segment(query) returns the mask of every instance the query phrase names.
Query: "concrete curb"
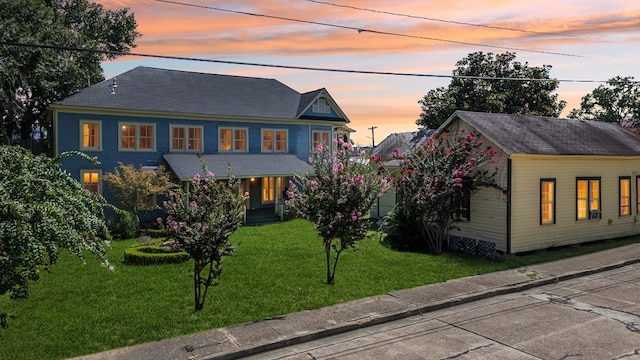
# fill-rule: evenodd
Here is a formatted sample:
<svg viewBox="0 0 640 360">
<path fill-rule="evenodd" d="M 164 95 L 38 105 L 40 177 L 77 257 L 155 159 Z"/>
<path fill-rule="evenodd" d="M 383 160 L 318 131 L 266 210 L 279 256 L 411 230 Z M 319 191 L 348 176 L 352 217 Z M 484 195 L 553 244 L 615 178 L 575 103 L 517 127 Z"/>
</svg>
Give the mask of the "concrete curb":
<svg viewBox="0 0 640 360">
<path fill-rule="evenodd" d="M 293 336 L 270 342 L 205 356 L 200 358 L 208 360 L 231 360 L 236 359 L 307 342 L 343 333 L 401 319 L 476 301 L 496 296 L 520 292 L 547 285 L 620 268 L 630 265 L 640 263 L 640 257 L 610 264 L 557 275 L 549 274 L 542 278 L 511 284 L 448 299 L 432 302 L 426 305 L 418 306 L 405 301 L 409 305 L 406 310 L 389 313 L 359 321 L 353 321 L 333 327 L 297 336 Z"/>
</svg>

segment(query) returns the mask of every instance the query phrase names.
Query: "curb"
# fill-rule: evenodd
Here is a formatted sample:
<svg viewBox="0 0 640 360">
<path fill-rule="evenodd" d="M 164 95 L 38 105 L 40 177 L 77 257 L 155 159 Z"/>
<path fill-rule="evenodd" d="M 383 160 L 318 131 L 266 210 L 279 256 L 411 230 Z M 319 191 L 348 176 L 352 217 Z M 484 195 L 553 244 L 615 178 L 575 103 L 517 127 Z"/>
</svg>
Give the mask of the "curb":
<svg viewBox="0 0 640 360">
<path fill-rule="evenodd" d="M 464 296 L 435 302 L 425 305 L 393 313 L 390 313 L 360 321 L 346 323 L 330 328 L 302 335 L 282 339 L 264 344 L 252 346 L 215 354 L 206 355 L 201 359 L 208 360 L 232 360 L 265 352 L 303 343 L 368 327 L 427 313 L 500 295 L 511 294 L 547 285 L 624 267 L 630 265 L 640 263 L 640 258 L 637 258 L 584 270 L 570 272 L 560 275 L 551 275 L 544 278 L 498 287 Z"/>
</svg>

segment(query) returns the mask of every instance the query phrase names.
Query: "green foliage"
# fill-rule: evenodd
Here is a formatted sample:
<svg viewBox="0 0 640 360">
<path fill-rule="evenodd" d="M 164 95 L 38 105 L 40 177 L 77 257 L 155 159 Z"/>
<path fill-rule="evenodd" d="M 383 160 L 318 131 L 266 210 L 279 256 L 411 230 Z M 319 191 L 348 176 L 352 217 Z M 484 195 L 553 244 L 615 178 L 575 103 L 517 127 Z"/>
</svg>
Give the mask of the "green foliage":
<svg viewBox="0 0 640 360">
<path fill-rule="evenodd" d="M 153 196 L 167 193 L 177 185 L 171 181 L 169 172 L 165 170 L 164 166 L 160 166 L 156 169 L 141 166 L 137 168 L 132 165 L 125 165 L 119 161 L 117 169 L 116 167 L 112 173 L 106 173 L 103 180 L 109 184 L 109 188 L 118 198 L 122 204 L 122 208 L 129 211 L 137 216 L 139 211 L 152 211 L 159 208 L 154 201 L 148 201 Z"/>
<path fill-rule="evenodd" d="M 26 298 L 29 293 L 29 282 L 39 280 L 41 268 L 55 263 L 59 256 L 60 249 L 66 249 L 83 260 L 83 251 L 91 252 L 106 261 L 103 242 L 111 237 L 103 219 L 103 208 L 108 205 L 101 196 L 90 193 L 78 182 L 60 168 L 59 158 L 53 159 L 41 156 L 35 156 L 25 149 L 11 146 L 0 146 L 0 225 L 0 296 L 8 292 L 12 298 Z"/>
<path fill-rule="evenodd" d="M 425 143 L 405 157 L 397 153 L 393 156 L 402 160 L 399 175 L 396 181 L 398 201 L 397 208 L 401 209 L 400 215 L 393 218 L 391 234 L 405 234 L 403 227 L 415 227 L 426 244 L 427 250 L 435 254 L 441 254 L 449 230 L 453 227 L 453 223 L 460 220 L 465 214 L 472 210 L 463 204 L 468 203 L 473 194 L 483 187 L 499 188 L 494 179 L 498 169 L 491 164 L 497 161 L 495 148 L 484 146 L 479 134 L 474 131 L 467 133 L 463 127 L 458 134 L 449 134 L 449 129 L 437 137 L 430 137 Z M 399 240 L 388 240 L 393 242 L 397 244 Z M 413 242 L 413 236 L 408 241 Z"/>
<path fill-rule="evenodd" d="M 223 256 L 228 254 L 230 236 L 241 224 L 244 218 L 244 205 L 247 197 L 239 194 L 239 181 L 233 177 L 229 170 L 229 181 L 216 181 L 213 173 L 208 171 L 205 165 L 203 169 L 206 176 L 202 179 L 198 173 L 193 178 L 188 190 L 180 188 L 170 192 L 164 206 L 167 216 L 165 226 L 168 236 L 174 239 L 191 257 L 194 261 L 194 295 L 196 311 L 203 309 L 207 291 L 210 286 L 216 285 L 222 271 L 221 266 Z M 159 217 L 158 221 L 163 222 Z"/>
<path fill-rule="evenodd" d="M 634 81 L 634 77 L 630 76 L 626 77 L 622 77 L 618 76 L 608 80 L 605 85 L 601 85 L 596 88 L 590 93 L 584 96 L 581 101 L 581 107 L 578 109 L 573 109 L 567 117 L 571 118 L 585 120 L 592 120 L 617 123 L 622 124 L 626 121 L 640 121 L 640 82 Z"/>
<path fill-rule="evenodd" d="M 124 250 L 124 263 L 130 265 L 147 265 L 170 264 L 185 262 L 190 259 L 190 255 L 183 251 L 173 249 L 172 247 L 159 245 L 134 245 Z"/>
<path fill-rule="evenodd" d="M 139 223 L 138 219 L 130 212 L 122 212 L 118 213 L 107 221 L 107 225 L 109 229 L 112 236 L 117 239 L 125 239 L 134 237 L 138 234 Z"/>
<path fill-rule="evenodd" d="M 28 140 L 39 126 L 50 130 L 51 124 L 45 110 L 50 103 L 58 101 L 80 89 L 103 80 L 102 61 L 115 59 L 118 55 L 93 52 L 82 52 L 9 45 L 0 45 L 0 113 L 2 117 L 0 128 L 0 141 L 19 138 Z M 70 47 L 119 52 L 129 52 L 139 34 L 136 30 L 137 25 L 133 15 L 128 9 L 106 10 L 102 5 L 83 0 L 13 0 L 0 2 L 0 42 Z"/>
<path fill-rule="evenodd" d="M 357 158 L 351 159 L 354 150 L 351 144 L 340 139 L 334 142 L 335 150 L 332 154 L 327 145 L 319 144 L 311 161 L 314 171 L 313 175 L 298 175 L 296 181 L 303 186 L 299 187 L 292 182 L 287 193 L 289 199 L 285 202 L 298 215 L 315 223 L 315 229 L 323 239 L 325 254 L 328 285 L 334 283 L 337 264 L 341 253 L 348 248 L 355 248 L 357 242 L 364 238 L 370 225 L 366 214 L 380 194 L 385 192 L 388 187 L 387 181 L 382 174 L 382 170 L 375 161 L 370 160 L 365 152 L 361 152 Z M 331 255 L 332 249 L 335 253 L 332 266 Z"/>
<path fill-rule="evenodd" d="M 516 54 L 508 52 L 496 55 L 490 53 L 476 52 L 469 55 L 456 63 L 457 68 L 453 72 L 454 77 L 447 88 L 442 87 L 429 91 L 419 102 L 422 111 L 419 118 L 416 122 L 420 127 L 436 129 L 457 110 L 465 110 L 498 113 L 537 115 L 558 117 L 566 105 L 566 101 L 558 101 L 558 95 L 554 93 L 558 87 L 558 82 L 551 80 L 550 75 L 551 66 L 532 67 L 525 63 L 515 61 Z M 550 81 L 530 80 L 514 81 L 506 78 L 541 79 Z"/>
</svg>

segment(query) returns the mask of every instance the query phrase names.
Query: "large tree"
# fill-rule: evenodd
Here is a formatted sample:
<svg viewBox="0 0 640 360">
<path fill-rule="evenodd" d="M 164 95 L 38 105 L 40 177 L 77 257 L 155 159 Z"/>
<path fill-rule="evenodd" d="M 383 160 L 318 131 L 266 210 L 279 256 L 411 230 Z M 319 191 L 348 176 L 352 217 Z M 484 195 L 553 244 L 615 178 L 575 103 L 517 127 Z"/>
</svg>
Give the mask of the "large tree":
<svg viewBox="0 0 640 360">
<path fill-rule="evenodd" d="M 540 67 L 529 66 L 527 62 L 523 63 L 515 61 L 516 55 L 509 52 L 495 55 L 491 53 L 476 52 L 470 54 L 465 58 L 457 62 L 450 85 L 430 90 L 419 102 L 422 111 L 419 119 L 415 122 L 420 126 L 426 128 L 437 128 L 456 110 L 464 110 L 516 114 L 523 114 L 558 117 L 566 105 L 566 101 L 558 101 L 558 95 L 554 93 L 558 86 L 558 82 L 550 78 L 551 65 L 544 65 Z"/>
<path fill-rule="evenodd" d="M 29 139 L 40 129 L 49 130 L 50 120 L 44 115 L 47 105 L 72 94 L 80 89 L 103 80 L 104 76 L 100 63 L 107 59 L 112 60 L 118 56 L 113 53 L 103 53 L 99 51 L 128 53 L 139 35 L 133 14 L 126 8 L 113 11 L 104 9 L 102 5 L 92 3 L 87 0 L 13 0 L 0 2 L 0 114 L 2 121 L 0 128 L 0 143 L 15 139 Z M 63 49 L 72 48 L 92 49 L 98 52 L 83 52 Z M 32 47 L 39 46 L 54 46 L 59 48 Z"/>
<path fill-rule="evenodd" d="M 572 110 L 568 117 L 578 119 L 620 123 L 621 124 L 625 121 L 631 121 L 638 122 L 640 119 L 640 82 L 634 81 L 634 77 L 630 76 L 626 77 L 617 76 L 607 81 L 606 84 L 598 86 L 593 91 L 582 98 L 580 108 Z"/>
<path fill-rule="evenodd" d="M 39 279 L 41 269 L 56 262 L 62 249 L 66 249 L 82 259 L 87 251 L 102 258 L 105 266 L 109 266 L 105 256 L 104 241 L 111 238 L 105 223 L 103 209 L 109 207 L 114 210 L 100 195 L 91 193 L 60 167 L 60 157 L 72 155 L 81 156 L 91 162 L 98 162 L 94 158 L 75 152 L 61 154 L 58 158 L 35 156 L 26 149 L 15 146 L 0 146 L 0 296 L 9 293 L 11 298 L 26 298 L 29 293 L 29 283 Z M 7 314 L 0 312 L 0 326 L 6 327 Z"/>
</svg>

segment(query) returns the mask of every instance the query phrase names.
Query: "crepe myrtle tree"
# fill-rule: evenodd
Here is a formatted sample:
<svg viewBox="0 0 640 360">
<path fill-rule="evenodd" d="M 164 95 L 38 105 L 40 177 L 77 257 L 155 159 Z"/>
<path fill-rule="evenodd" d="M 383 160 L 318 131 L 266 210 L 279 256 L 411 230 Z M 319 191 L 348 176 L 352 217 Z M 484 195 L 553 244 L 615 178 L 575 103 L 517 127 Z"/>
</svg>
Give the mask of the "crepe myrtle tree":
<svg viewBox="0 0 640 360">
<path fill-rule="evenodd" d="M 104 266 L 113 270 L 105 255 L 105 244 L 111 237 L 104 221 L 103 208 L 107 207 L 119 211 L 108 204 L 102 196 L 88 191 L 76 180 L 60 168 L 60 161 L 62 157 L 74 155 L 82 157 L 93 163 L 97 163 L 96 159 L 79 152 L 66 152 L 55 158 L 34 155 L 26 149 L 15 146 L 0 146 L 0 296 L 9 293 L 11 299 L 26 298 L 29 294 L 29 283 L 40 279 L 40 271 L 53 264 L 58 260 L 60 249 L 65 249 L 83 260 L 85 251 L 91 253 L 102 259 Z M 7 327 L 7 313 L 0 313 L 0 326 Z"/>
<path fill-rule="evenodd" d="M 470 199 L 472 195 L 482 188 L 491 187 L 505 191 L 497 185 L 495 179 L 498 169 L 493 163 L 498 161 L 495 148 L 484 146 L 479 133 L 461 128 L 457 135 L 450 135 L 447 129 L 442 136 L 428 138 L 425 143 L 405 156 L 396 151 L 393 156 L 401 160 L 401 166 L 395 184 L 397 188 L 398 200 L 396 211 L 401 211 L 403 221 L 392 223 L 392 227 L 417 227 L 419 236 L 424 240 L 428 251 L 437 254 L 441 253 L 449 231 L 456 221 L 460 221 L 462 205 Z"/>
<path fill-rule="evenodd" d="M 176 243 L 176 247 L 182 249 L 190 255 L 194 263 L 194 289 L 195 311 L 203 310 L 208 288 L 213 285 L 217 285 L 222 271 L 221 265 L 223 256 L 230 254 L 231 250 L 229 238 L 232 234 L 241 224 L 244 218 L 244 205 L 249 193 L 238 194 L 239 180 L 233 177 L 229 169 L 229 180 L 216 180 L 213 173 L 203 166 L 205 177 L 195 174 L 188 187 L 180 188 L 169 192 L 167 200 L 162 203 L 167 214 L 167 219 L 158 218 L 157 222 L 165 228 L 168 234 Z"/>
<path fill-rule="evenodd" d="M 322 238 L 326 260 L 327 284 L 333 284 L 335 280 L 335 272 L 341 253 L 348 248 L 355 248 L 357 243 L 365 237 L 369 226 L 367 214 L 376 199 L 388 189 L 389 181 L 384 174 L 384 167 L 379 163 L 379 158 L 369 159 L 364 151 L 353 157 L 354 149 L 351 143 L 340 138 L 334 141 L 335 151 L 331 152 L 327 145 L 319 144 L 313 156 L 308 159 L 314 170 L 313 175 L 297 175 L 288 188 L 286 203 L 294 213 L 315 223 L 315 229 Z M 333 260 L 331 254 L 333 249 L 335 253 Z"/>
</svg>

